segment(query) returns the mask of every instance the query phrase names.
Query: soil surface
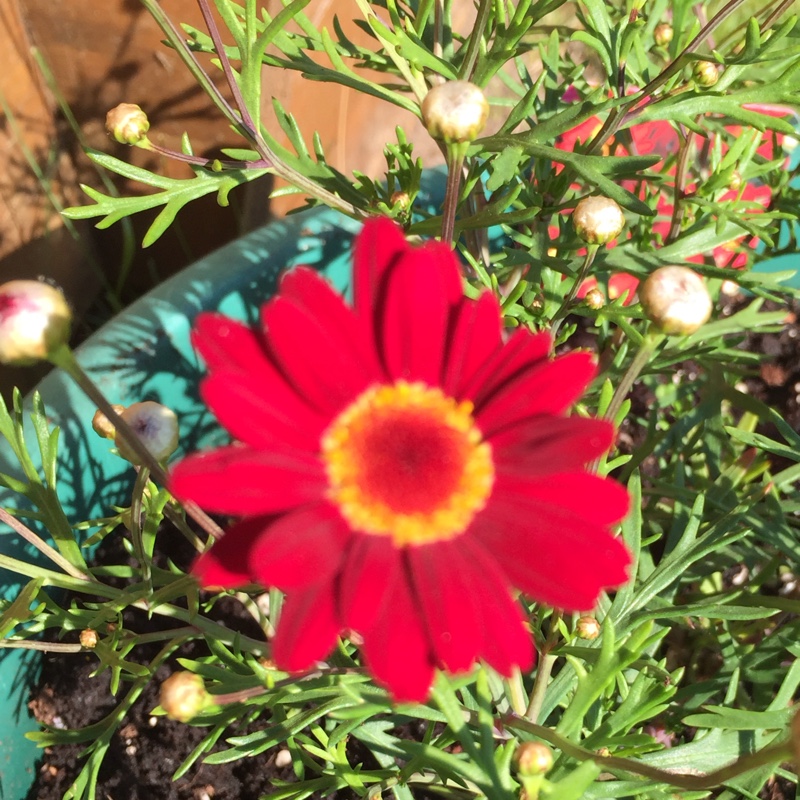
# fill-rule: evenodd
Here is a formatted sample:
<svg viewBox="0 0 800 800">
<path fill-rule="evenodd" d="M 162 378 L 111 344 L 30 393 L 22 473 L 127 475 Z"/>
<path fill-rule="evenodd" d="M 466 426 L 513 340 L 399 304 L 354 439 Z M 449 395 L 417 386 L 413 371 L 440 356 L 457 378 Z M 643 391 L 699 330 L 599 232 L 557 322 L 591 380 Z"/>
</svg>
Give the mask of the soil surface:
<svg viewBox="0 0 800 800">
<path fill-rule="evenodd" d="M 172 774 L 203 737 L 207 729 L 179 723 L 151 713 L 158 704 L 158 686 L 178 666 L 175 657 L 162 666 L 112 738 L 100 772 L 96 798 L 119 800 L 254 800 L 270 794 L 275 779 L 289 781 L 294 779 L 287 750 L 277 747 L 257 757 L 220 765 L 206 765 L 199 761 L 181 778 L 173 782 Z M 109 693 L 109 672 L 92 678 L 98 661 L 91 653 L 45 655 L 41 683 L 34 691 L 29 705 L 42 724 L 66 728 L 81 727 L 100 720 L 120 701 Z M 796 431 L 800 429 L 800 304 L 788 310 L 785 327 L 778 333 L 749 335 L 742 345 L 745 349 L 764 355 L 759 369 L 743 379 L 749 393 L 779 410 Z M 36 783 L 32 788 L 27 800 L 60 800 L 79 772 L 83 745 L 64 745 L 45 750 Z M 247 612 L 232 599 L 215 604 L 216 617 L 232 628 L 259 639 L 264 635 Z M 787 800 L 794 797 L 794 787 L 782 779 L 770 780 L 760 795 L 765 800 Z M 125 563 L 119 534 L 111 534 L 99 549 L 97 560 L 110 559 L 110 563 Z M 137 616 L 126 611 L 125 625 L 141 633 L 155 628 L 143 613 Z M 207 654 L 202 643 L 192 641 L 176 653 L 176 657 L 197 658 Z M 192 548 L 180 546 L 178 551 L 160 554 L 162 561 L 168 556 L 180 566 L 188 565 Z M 146 663 L 157 653 L 158 645 L 138 647 L 128 658 Z M 221 749 L 227 736 L 240 735 L 263 726 L 265 720 L 257 720 L 248 727 L 230 728 L 215 749 Z M 374 768 L 369 752 L 353 750 L 350 761 Z M 637 404 L 646 415 L 647 396 L 634 389 L 632 418 L 637 415 Z M 621 447 L 635 445 L 638 431 L 621 429 Z M 332 795 L 337 800 L 348 800 L 357 796 L 349 790 Z M 765 427 L 760 431 L 779 439 L 778 433 Z M 184 543 L 181 536 L 159 538 Z"/>
</svg>

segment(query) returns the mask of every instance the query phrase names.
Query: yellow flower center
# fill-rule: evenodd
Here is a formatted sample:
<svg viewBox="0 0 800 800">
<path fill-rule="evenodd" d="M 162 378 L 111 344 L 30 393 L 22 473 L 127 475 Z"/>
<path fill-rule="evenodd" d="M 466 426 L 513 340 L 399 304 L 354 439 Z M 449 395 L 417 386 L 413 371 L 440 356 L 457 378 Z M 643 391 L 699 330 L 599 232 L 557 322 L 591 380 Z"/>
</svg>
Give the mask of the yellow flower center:
<svg viewBox="0 0 800 800">
<path fill-rule="evenodd" d="M 399 381 L 392 385 L 377 385 L 366 390 L 334 420 L 322 436 L 321 448 L 330 488 L 329 496 L 353 529 L 370 534 L 391 536 L 396 546 L 418 545 L 455 538 L 465 531 L 475 514 L 485 506 L 494 482 L 494 467 L 490 445 L 484 441 L 472 417 L 472 404 L 468 401 L 458 402 L 426 384 Z"/>
</svg>

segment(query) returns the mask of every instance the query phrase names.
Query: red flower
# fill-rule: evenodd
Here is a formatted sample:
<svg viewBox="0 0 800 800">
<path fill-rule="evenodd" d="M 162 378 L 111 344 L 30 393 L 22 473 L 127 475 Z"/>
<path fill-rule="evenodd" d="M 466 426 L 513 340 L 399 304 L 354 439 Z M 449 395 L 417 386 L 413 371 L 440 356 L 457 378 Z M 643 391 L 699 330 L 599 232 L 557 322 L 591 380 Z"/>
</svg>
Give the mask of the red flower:
<svg viewBox="0 0 800 800">
<path fill-rule="evenodd" d="M 193 568 L 203 585 L 231 587 L 254 582 L 278 587 L 287 594 L 273 645 L 276 664 L 289 671 L 303 671 L 328 654 L 341 631 L 356 630 L 363 636 L 363 655 L 370 672 L 400 700 L 424 700 L 436 667 L 462 672 L 480 657 L 503 674 L 532 665 L 533 650 L 522 609 L 510 594 L 513 586 L 539 601 L 573 611 L 592 608 L 601 589 L 623 584 L 631 557 L 608 529 L 628 511 L 628 497 L 622 486 L 588 472 L 584 466 L 610 447 L 615 433 L 606 421 L 564 416 L 596 372 L 589 354 L 578 351 L 551 361 L 549 336 L 518 329 L 504 342 L 498 301 L 488 292 L 475 301 L 463 298 L 459 267 L 449 248 L 435 241 L 413 249 L 390 220 L 368 221 L 355 244 L 354 309 L 311 269 L 297 268 L 284 276 L 278 295 L 264 306 L 260 332 L 214 314 L 200 315 L 193 338 L 210 371 L 201 388 L 206 403 L 238 443 L 187 458 L 172 471 L 171 485 L 176 497 L 195 500 L 211 511 L 243 517 Z"/>
</svg>

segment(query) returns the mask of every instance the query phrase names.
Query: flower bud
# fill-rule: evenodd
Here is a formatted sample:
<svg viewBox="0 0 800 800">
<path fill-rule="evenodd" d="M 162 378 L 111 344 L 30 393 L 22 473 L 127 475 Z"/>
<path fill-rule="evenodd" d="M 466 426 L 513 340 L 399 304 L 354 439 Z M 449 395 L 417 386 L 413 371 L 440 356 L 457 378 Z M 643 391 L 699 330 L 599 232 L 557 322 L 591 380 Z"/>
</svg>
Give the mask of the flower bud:
<svg viewBox="0 0 800 800">
<path fill-rule="evenodd" d="M 70 309 L 61 291 L 48 283 L 31 280 L 14 280 L 0 286 L 0 362 L 9 364 L 24 365 L 46 358 L 60 346 L 66 343 L 69 337 L 72 317 Z"/>
<path fill-rule="evenodd" d="M 513 762 L 519 775 L 529 777 L 543 774 L 550 770 L 553 764 L 553 757 L 551 749 L 540 742 L 525 741 L 518 746 L 513 757 Z"/>
<path fill-rule="evenodd" d="M 145 140 L 150 124 L 146 114 L 139 105 L 128 103 L 122 103 L 110 110 L 106 116 L 106 132 L 119 143 L 131 145 L 135 145 Z"/>
<path fill-rule="evenodd" d="M 489 105 L 483 92 L 478 86 L 467 81 L 456 80 L 444 83 L 432 88 L 425 97 L 421 105 L 422 120 L 427 130 L 433 138 L 449 144 L 473 141 L 483 131 L 489 112 Z"/>
<path fill-rule="evenodd" d="M 578 637 L 585 640 L 592 640 L 597 639 L 601 631 L 600 625 L 595 617 L 589 616 L 581 616 L 576 623 L 575 631 Z"/>
<path fill-rule="evenodd" d="M 188 722 L 211 703 L 211 698 L 205 688 L 204 682 L 201 676 L 188 671 L 178 671 L 169 676 L 161 685 L 159 704 L 169 718 L 182 722 Z"/>
<path fill-rule="evenodd" d="M 729 189 L 734 192 L 737 192 L 741 189 L 743 182 L 742 176 L 738 170 L 734 170 L 730 178 L 729 185 Z"/>
<path fill-rule="evenodd" d="M 584 301 L 588 307 L 594 310 L 602 309 L 606 304 L 606 299 L 601 290 L 596 286 L 589 289 L 584 296 Z"/>
<path fill-rule="evenodd" d="M 178 444 L 179 430 L 177 416 L 171 409 L 152 401 L 135 403 L 122 411 L 120 416 L 129 425 L 145 447 L 157 461 L 162 462 L 174 452 Z M 138 463 L 139 459 L 130 447 L 119 434 L 119 431 L 115 431 L 115 443 L 121 456 L 132 463 Z"/>
<path fill-rule="evenodd" d="M 621 232 L 625 223 L 625 218 L 621 208 L 613 199 L 603 196 L 590 196 L 582 199 L 578 202 L 572 214 L 572 221 L 576 232 L 581 239 L 590 244 L 605 244 L 616 238 Z"/>
<path fill-rule="evenodd" d="M 656 26 L 653 32 L 655 44 L 665 48 L 672 40 L 674 36 L 674 31 L 671 25 L 665 21 Z"/>
<path fill-rule="evenodd" d="M 92 420 L 92 428 L 101 438 L 110 439 L 114 439 L 115 433 L 115 427 L 102 411 L 98 409 L 95 413 Z M 115 404 L 111 406 L 120 416 L 125 409 L 124 405 Z"/>
<path fill-rule="evenodd" d="M 687 267 L 679 266 L 667 266 L 655 270 L 639 288 L 639 297 L 646 314 L 656 327 L 664 333 L 670 334 L 687 335 L 696 331 L 709 319 L 712 309 L 712 302 L 702 277 Z"/>
<path fill-rule="evenodd" d="M 98 642 L 98 636 L 96 631 L 90 628 L 88 628 L 81 631 L 79 638 L 81 646 L 88 649 L 94 649 Z"/>
<path fill-rule="evenodd" d="M 708 61 L 697 61 L 694 65 L 692 74 L 696 83 L 700 86 L 708 88 L 714 86 L 717 82 L 719 78 L 719 72 L 716 64 Z"/>
</svg>

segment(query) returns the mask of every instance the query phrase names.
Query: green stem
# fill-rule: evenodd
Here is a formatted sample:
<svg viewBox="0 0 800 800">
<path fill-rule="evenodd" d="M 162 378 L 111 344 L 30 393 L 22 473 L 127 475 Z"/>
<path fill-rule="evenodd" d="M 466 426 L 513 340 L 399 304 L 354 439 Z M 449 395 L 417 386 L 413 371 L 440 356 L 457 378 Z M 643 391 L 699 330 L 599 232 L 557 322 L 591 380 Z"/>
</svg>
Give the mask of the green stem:
<svg viewBox="0 0 800 800">
<path fill-rule="evenodd" d="M 551 334 L 554 345 L 556 340 L 558 330 L 561 324 L 568 314 L 571 305 L 574 300 L 581 285 L 586 278 L 598 252 L 600 245 L 596 244 L 590 244 L 587 248 L 587 252 L 583 263 L 578 273 L 574 282 L 559 308 L 551 320 Z"/>
<path fill-rule="evenodd" d="M 536 723 L 540 714 L 556 658 L 552 651 L 558 642 L 559 634 L 558 628 L 562 617 L 562 611 L 554 610 L 552 615 L 546 643 L 541 649 L 541 658 L 528 705 L 524 715 L 526 719 Z"/>
<path fill-rule="evenodd" d="M 511 675 L 506 682 L 507 692 L 507 696 L 513 711 L 517 714 L 524 715 L 527 705 L 527 698 L 523 682 L 522 675 L 519 669 L 515 667 Z"/>
<path fill-rule="evenodd" d="M 145 467 L 137 469 L 137 475 L 132 494 L 132 501 L 130 511 L 131 533 L 135 556 L 139 562 L 143 582 L 150 585 L 151 581 L 151 575 L 150 562 L 145 551 L 143 538 L 142 523 L 142 514 L 144 493 L 149 481 L 149 470 Z"/>
<path fill-rule="evenodd" d="M 68 345 L 63 344 L 49 355 L 49 361 L 64 370 L 113 425 L 116 432 L 139 459 L 143 467 L 147 468 L 155 481 L 163 486 L 168 485 L 167 476 L 165 471 L 124 419 L 120 416 L 78 363 Z M 219 538 L 224 531 L 193 502 L 185 502 L 184 506 L 187 512 L 210 537 Z"/>
<path fill-rule="evenodd" d="M 454 240 L 455 218 L 458 205 L 462 171 L 468 143 L 446 145 L 447 178 L 444 203 L 443 207 L 441 240 L 454 248 Z"/>
<path fill-rule="evenodd" d="M 613 422 L 636 379 L 648 362 L 658 346 L 664 338 L 663 334 L 647 332 L 641 346 L 616 389 L 604 417 Z"/>
<path fill-rule="evenodd" d="M 471 80 L 489 18 L 494 0 L 481 0 L 474 25 L 467 44 L 467 51 L 464 57 L 460 71 L 459 76 L 462 80 Z"/>
</svg>

